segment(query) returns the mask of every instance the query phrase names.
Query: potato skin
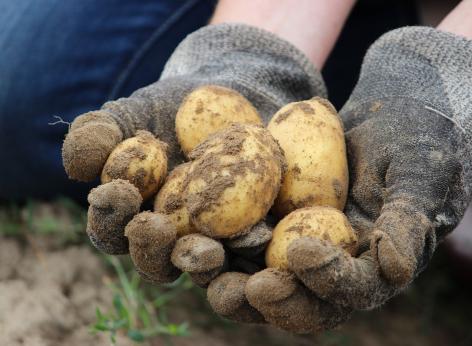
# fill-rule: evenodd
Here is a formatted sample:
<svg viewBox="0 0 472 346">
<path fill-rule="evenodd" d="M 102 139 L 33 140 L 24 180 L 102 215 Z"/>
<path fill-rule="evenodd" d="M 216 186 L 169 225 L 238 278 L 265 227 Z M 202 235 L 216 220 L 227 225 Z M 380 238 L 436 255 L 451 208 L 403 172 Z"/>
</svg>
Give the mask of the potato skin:
<svg viewBox="0 0 472 346">
<path fill-rule="evenodd" d="M 272 239 L 267 248 L 266 253 L 266 264 L 268 268 L 288 269 L 287 250 L 291 242 L 302 237 L 310 237 L 325 240 L 340 246 L 352 255 L 356 254 L 358 243 L 357 235 L 352 228 L 346 216 L 339 210 L 331 207 L 321 206 L 298 209 L 289 214 L 278 223 L 273 232 Z"/>
<path fill-rule="evenodd" d="M 194 224 L 199 231 L 212 238 L 230 238 L 249 232 L 251 227 L 265 217 L 278 193 L 285 163 L 281 150 L 267 130 L 261 126 L 242 124 L 233 124 L 229 128 L 217 133 L 200 145 L 190 154 L 190 158 L 194 160 L 191 165 L 185 186 L 186 204 Z"/>
<path fill-rule="evenodd" d="M 287 171 L 283 178 L 282 186 L 273 209 L 278 216 L 282 217 L 299 208 L 321 205 L 331 206 L 343 211 L 346 202 L 348 187 L 348 169 L 344 136 L 342 123 L 333 106 L 325 99 L 316 97 L 306 101 L 291 103 L 280 109 L 273 117 L 268 125 L 268 129 L 272 135 L 278 142 L 284 152 L 288 167 Z"/>
<path fill-rule="evenodd" d="M 208 138 L 212 134 L 228 127 L 233 123 L 263 124 L 257 111 L 251 103 L 243 96 L 234 90 L 220 86 L 212 85 L 206 85 L 198 88 L 191 92 L 183 101 L 176 115 L 176 131 L 177 137 L 183 152 L 186 155 L 198 145 Z"/>
<path fill-rule="evenodd" d="M 167 165 L 166 144 L 158 140 L 149 132 L 141 130 L 136 132 L 136 136 L 127 139 L 119 144 L 113 151 L 108 158 L 103 169 L 101 177 L 102 184 L 106 183 L 114 179 L 121 179 L 129 181 L 138 188 L 144 200 L 147 199 L 156 193 L 164 180 L 167 173 Z"/>
<path fill-rule="evenodd" d="M 187 162 L 176 167 L 170 172 L 164 184 L 157 194 L 154 205 L 154 210 L 159 213 L 166 215 L 169 220 L 173 223 L 177 231 L 177 236 L 180 237 L 197 232 L 197 230 L 191 221 L 188 210 L 184 203 L 184 182 L 187 176 L 191 163 Z"/>
</svg>

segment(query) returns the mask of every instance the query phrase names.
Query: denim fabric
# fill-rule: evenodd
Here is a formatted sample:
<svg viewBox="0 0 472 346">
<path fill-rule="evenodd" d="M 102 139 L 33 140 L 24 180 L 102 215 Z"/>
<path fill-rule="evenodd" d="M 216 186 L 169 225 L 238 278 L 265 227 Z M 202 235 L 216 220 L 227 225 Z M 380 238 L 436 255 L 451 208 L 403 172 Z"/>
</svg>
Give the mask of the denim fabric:
<svg viewBox="0 0 472 346">
<path fill-rule="evenodd" d="M 71 122 L 75 116 L 101 106 L 105 101 L 128 95 L 134 90 L 157 80 L 167 59 L 179 42 L 187 35 L 205 24 L 213 11 L 214 1 L 204 0 L 0 0 L 0 199 L 22 199 L 28 197 L 48 198 L 60 194 L 83 198 L 91 185 L 68 181 L 62 166 L 61 147 L 67 128 L 65 124 L 47 125 L 57 120 L 52 116 L 60 116 L 64 121 Z"/>
</svg>

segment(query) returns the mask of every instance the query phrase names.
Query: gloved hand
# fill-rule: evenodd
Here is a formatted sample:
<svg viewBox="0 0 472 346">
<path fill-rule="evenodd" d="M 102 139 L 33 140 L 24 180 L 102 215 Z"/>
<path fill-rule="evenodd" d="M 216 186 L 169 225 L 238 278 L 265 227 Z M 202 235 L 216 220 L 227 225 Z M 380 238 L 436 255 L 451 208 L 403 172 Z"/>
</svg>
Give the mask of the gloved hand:
<svg viewBox="0 0 472 346">
<path fill-rule="evenodd" d="M 272 269 L 265 270 L 245 279 L 245 297 L 240 295 L 239 300 L 245 299 L 263 315 L 266 320 L 282 328 L 298 332 L 311 332 L 332 327 L 346 318 L 352 309 L 371 309 L 382 304 L 408 286 L 426 267 L 439 241 L 458 224 L 470 199 L 472 175 L 472 41 L 447 33 L 424 27 L 410 27 L 396 30 L 386 34 L 373 44 L 365 57 L 357 86 L 341 112 L 345 126 L 351 184 L 346 212 L 359 237 L 360 245 L 357 257 L 352 257 L 339 248 L 321 240 L 303 238 L 293 242 L 288 249 L 289 266 L 293 274 Z M 226 273 L 212 282 L 208 292 L 211 304 L 218 309 L 226 292 L 224 287 L 232 287 L 239 277 L 233 273 Z M 225 313 L 231 316 L 231 307 L 225 306 Z"/>
<path fill-rule="evenodd" d="M 134 135 L 137 130 L 148 130 L 168 144 L 169 170 L 184 160 L 175 136 L 175 114 L 185 96 L 198 86 L 209 84 L 224 86 L 236 90 L 253 103 L 266 123 L 271 115 L 286 103 L 309 98 L 316 95 L 326 97 L 326 91 L 321 77 L 305 56 L 289 43 L 263 30 L 239 24 L 224 24 L 205 27 L 190 35 L 179 45 L 166 65 L 159 81 L 135 92 L 129 97 L 105 103 L 100 110 L 87 113 L 76 118 L 63 144 L 63 160 L 66 171 L 71 178 L 88 182 L 99 175 L 109 154 L 123 140 Z M 181 270 L 190 272 L 195 281 L 204 286 L 221 270 L 228 255 L 219 242 L 201 235 L 189 235 L 177 240 L 175 230 L 164 218 L 152 213 L 138 213 L 141 205 L 139 194 L 133 186 L 125 181 L 113 181 L 93 189 L 89 196 L 90 205 L 87 231 L 93 243 L 107 253 L 117 254 L 130 252 L 138 268 L 146 278 L 155 282 L 166 282 L 174 280 Z M 264 236 L 254 238 L 248 235 L 228 242 L 225 246 L 243 254 L 246 247 L 254 256 L 267 239 L 267 228 L 263 225 L 258 228 Z M 257 261 L 246 261 L 243 256 L 230 261 L 247 270 L 258 271 Z"/>
<path fill-rule="evenodd" d="M 63 163 L 69 177 L 81 181 L 90 181 L 99 175 L 110 152 L 123 140 L 134 135 L 137 130 L 148 130 L 169 145 L 168 155 L 170 169 L 184 160 L 175 135 L 175 115 L 184 97 L 198 86 L 210 84 L 225 86 L 239 92 L 252 102 L 265 122 L 284 104 L 298 100 L 309 98 L 315 95 L 326 96 L 326 90 L 321 76 L 302 53 L 289 43 L 266 31 L 241 24 L 219 24 L 205 27 L 189 35 L 176 49 L 167 63 L 159 81 L 136 91 L 129 97 L 105 103 L 99 111 L 85 113 L 74 120 L 63 146 Z"/>
</svg>

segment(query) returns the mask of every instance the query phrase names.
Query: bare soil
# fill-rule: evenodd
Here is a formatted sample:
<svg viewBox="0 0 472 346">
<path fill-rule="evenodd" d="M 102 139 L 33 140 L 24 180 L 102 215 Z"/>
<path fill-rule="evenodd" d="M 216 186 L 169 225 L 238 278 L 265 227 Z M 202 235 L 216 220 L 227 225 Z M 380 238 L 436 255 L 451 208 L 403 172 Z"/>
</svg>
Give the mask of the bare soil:
<svg viewBox="0 0 472 346">
<path fill-rule="evenodd" d="M 472 334 L 469 320 L 472 303 L 468 294 L 470 287 L 462 285 L 453 272 L 445 255 L 440 252 L 429 269 L 411 289 L 376 311 L 359 313 L 349 322 L 337 330 L 314 336 L 297 336 L 266 326 L 252 326 L 232 324 L 221 320 L 211 314 L 203 300 L 195 295 L 185 296 L 173 303 L 171 320 L 177 323 L 188 321 L 190 325 L 191 337 L 174 337 L 172 341 L 175 346 L 195 346 L 292 345 L 296 346 L 315 345 L 413 345 L 472 345 Z M 95 310 L 97 306 L 106 311 L 112 302 L 106 282 L 111 279 L 102 260 L 93 252 L 88 244 L 76 246 L 53 246 L 42 238 L 35 236 L 24 242 L 16 238 L 0 237 L 0 345 L 15 346 L 19 345 L 48 346 L 110 345 L 108 335 L 92 335 L 89 328 L 95 321 Z M 133 344 L 123 336 L 119 336 L 117 344 L 126 346 Z M 149 345 L 165 345 L 162 339 L 157 339 Z"/>
</svg>

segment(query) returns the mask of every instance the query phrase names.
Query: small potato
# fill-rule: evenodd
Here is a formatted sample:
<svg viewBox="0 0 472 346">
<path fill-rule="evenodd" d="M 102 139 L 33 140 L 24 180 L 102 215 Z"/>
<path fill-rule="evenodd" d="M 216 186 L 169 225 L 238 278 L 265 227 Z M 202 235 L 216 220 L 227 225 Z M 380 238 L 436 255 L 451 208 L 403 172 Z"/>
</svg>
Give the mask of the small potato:
<svg viewBox="0 0 472 346">
<path fill-rule="evenodd" d="M 231 89 L 214 85 L 206 85 L 196 89 L 187 96 L 182 103 L 176 115 L 176 132 L 178 140 L 185 155 L 186 155 L 198 145 L 208 138 L 212 134 L 230 126 L 233 123 L 263 124 L 257 111 L 247 99 L 237 92 Z"/>
<path fill-rule="evenodd" d="M 212 238 L 229 238 L 248 233 L 251 227 L 264 218 L 278 193 L 285 164 L 281 150 L 267 130 L 261 126 L 242 124 L 233 124 L 228 128 L 212 136 L 190 153 L 190 158 L 194 160 L 191 164 L 185 185 L 186 203 L 193 223 L 199 231 Z"/>
<path fill-rule="evenodd" d="M 274 210 L 278 216 L 282 217 L 294 210 L 305 207 L 314 206 L 331 206 L 343 211 L 346 202 L 348 187 L 348 170 L 345 143 L 342 123 L 331 103 L 324 99 L 316 97 L 310 100 L 288 104 L 279 110 L 270 121 L 268 129 L 272 135 L 278 142 L 284 152 L 288 167 L 283 179 L 282 186 L 274 205 Z"/>
<path fill-rule="evenodd" d="M 293 241 L 302 237 L 310 237 L 325 240 L 340 246 L 352 255 L 356 254 L 358 243 L 358 239 L 345 215 L 340 211 L 331 207 L 310 207 L 298 209 L 288 215 L 278 223 L 273 232 L 272 239 L 266 251 L 266 263 L 269 268 L 288 269 L 287 250 L 289 246 Z"/>
<path fill-rule="evenodd" d="M 121 179 L 129 181 L 138 188 L 144 200 L 146 200 L 157 192 L 167 173 L 167 165 L 166 144 L 155 138 L 150 132 L 142 131 L 137 131 L 136 136 L 127 139 L 119 144 L 112 152 L 108 158 L 103 169 L 101 177 L 102 184 L 106 183 L 114 179 Z"/>
<path fill-rule="evenodd" d="M 197 232 L 197 230 L 192 223 L 187 208 L 184 203 L 184 182 L 187 176 L 191 163 L 187 162 L 178 166 L 170 173 L 155 199 L 154 210 L 159 213 L 166 215 L 169 220 L 173 223 L 177 231 L 177 236 L 180 237 Z"/>
</svg>

